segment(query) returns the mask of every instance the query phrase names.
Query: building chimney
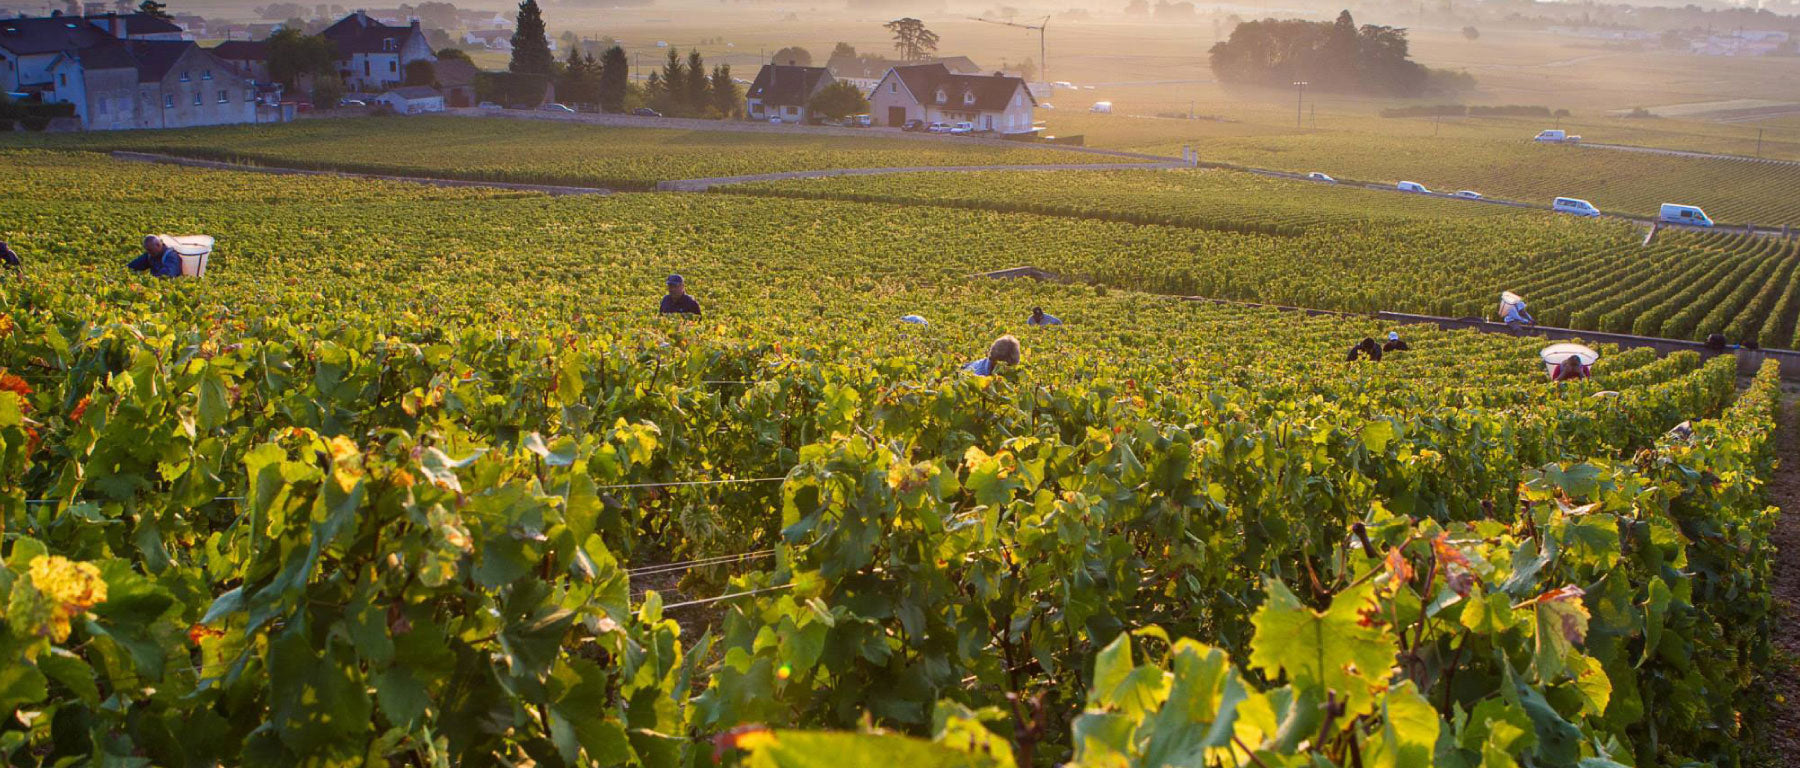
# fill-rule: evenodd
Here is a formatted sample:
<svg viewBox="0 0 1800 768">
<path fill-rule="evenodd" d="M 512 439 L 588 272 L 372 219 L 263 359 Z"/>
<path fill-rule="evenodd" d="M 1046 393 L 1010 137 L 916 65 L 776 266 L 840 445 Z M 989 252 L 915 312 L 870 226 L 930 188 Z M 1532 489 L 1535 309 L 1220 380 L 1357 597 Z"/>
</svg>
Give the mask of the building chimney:
<svg viewBox="0 0 1800 768">
<path fill-rule="evenodd" d="M 421 21 L 415 18 L 411 20 L 410 25 L 413 30 L 417 31 L 421 30 Z"/>
</svg>

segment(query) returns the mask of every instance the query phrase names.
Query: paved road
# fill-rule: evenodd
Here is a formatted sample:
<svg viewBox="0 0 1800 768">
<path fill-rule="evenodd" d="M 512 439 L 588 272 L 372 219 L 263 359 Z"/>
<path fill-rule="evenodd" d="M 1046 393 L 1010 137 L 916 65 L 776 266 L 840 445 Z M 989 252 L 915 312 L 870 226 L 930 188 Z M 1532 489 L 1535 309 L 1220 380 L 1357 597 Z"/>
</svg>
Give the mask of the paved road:
<svg viewBox="0 0 1800 768">
<path fill-rule="evenodd" d="M 1788 166 L 1800 166 L 1800 161 L 1795 161 L 1737 155 L 1710 153 L 1639 146 L 1598 143 L 1583 141 L 1576 145 L 1577 147 L 1603 149 L 1672 156 L 1705 159 L 1754 162 Z"/>
<path fill-rule="evenodd" d="M 667 181 L 659 182 L 656 188 L 660 191 L 702 191 L 718 186 L 755 182 L 860 175 L 874 175 L 940 172 L 1037 171 L 1155 170 L 1192 167 L 1190 163 L 1172 160 L 1157 163 L 1144 162 L 1124 163 L 1046 164 L 959 166 L 924 166 L 829 169 Z"/>
<path fill-rule="evenodd" d="M 556 196 L 569 195 L 609 195 L 612 191 L 604 188 L 532 184 L 357 173 L 247 164 L 188 158 L 162 154 L 122 151 L 110 152 L 111 157 L 121 160 L 223 170 L 258 172 L 282 175 L 328 176 L 405 182 L 444 187 L 475 187 L 540 192 Z"/>
</svg>

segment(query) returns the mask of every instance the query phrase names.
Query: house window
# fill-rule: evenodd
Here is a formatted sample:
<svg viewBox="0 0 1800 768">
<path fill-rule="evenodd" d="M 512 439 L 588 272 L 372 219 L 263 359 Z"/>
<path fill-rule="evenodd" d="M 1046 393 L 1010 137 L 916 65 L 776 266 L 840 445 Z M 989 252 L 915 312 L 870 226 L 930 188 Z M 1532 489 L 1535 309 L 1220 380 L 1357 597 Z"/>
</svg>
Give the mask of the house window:
<svg viewBox="0 0 1800 768">
<path fill-rule="evenodd" d="M 943 89 L 939 89 L 936 93 L 936 103 L 943 104 L 947 102 L 947 94 Z"/>
<path fill-rule="evenodd" d="M 210 70 L 211 69 L 203 70 L 202 80 L 212 80 L 213 76 Z"/>
<path fill-rule="evenodd" d="M 963 97 L 963 103 L 966 105 L 972 105 L 975 101 L 975 95 L 970 91 L 966 91 Z"/>
<path fill-rule="evenodd" d="M 383 42 L 383 51 L 392 51 L 396 50 L 395 40 L 392 38 L 385 38 Z"/>
<path fill-rule="evenodd" d="M 371 65 L 369 61 L 365 60 L 364 63 L 364 71 L 365 77 L 371 75 Z"/>
<path fill-rule="evenodd" d="M 164 96 L 164 108 L 174 108 L 174 96 L 170 94 Z"/>
<path fill-rule="evenodd" d="M 59 73 L 58 77 L 59 83 L 59 87 L 66 87 L 68 86 L 66 73 Z"/>
<path fill-rule="evenodd" d="M 251 102 L 255 101 L 255 89 L 247 89 L 245 92 L 245 102 Z"/>
<path fill-rule="evenodd" d="M 397 72 L 397 61 L 390 60 L 390 73 Z"/>
<path fill-rule="evenodd" d="M 229 103 L 229 94 L 227 90 L 218 90 L 217 100 L 219 104 L 225 104 Z"/>
<path fill-rule="evenodd" d="M 1014 106 L 1019 106 L 1023 104 L 1023 94 L 1016 92 L 1013 102 Z"/>
<path fill-rule="evenodd" d="M 897 93 L 897 82 L 890 82 L 890 93 Z"/>
<path fill-rule="evenodd" d="M 202 102 L 202 96 L 200 92 L 194 92 L 192 102 L 195 107 L 201 106 Z"/>
<path fill-rule="evenodd" d="M 191 80 L 190 73 L 187 71 L 182 71 L 180 78 L 179 77 L 180 82 L 190 82 Z"/>
</svg>

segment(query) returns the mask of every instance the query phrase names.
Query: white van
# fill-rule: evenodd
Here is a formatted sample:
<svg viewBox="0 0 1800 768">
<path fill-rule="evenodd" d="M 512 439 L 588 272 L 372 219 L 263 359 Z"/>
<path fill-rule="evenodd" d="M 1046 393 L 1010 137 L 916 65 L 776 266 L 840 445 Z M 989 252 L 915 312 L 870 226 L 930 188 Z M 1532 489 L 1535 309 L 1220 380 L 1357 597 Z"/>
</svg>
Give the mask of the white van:
<svg viewBox="0 0 1800 768">
<path fill-rule="evenodd" d="M 1548 129 L 1540 132 L 1533 140 L 1537 142 L 1562 142 L 1567 139 L 1567 135 L 1565 131 L 1561 129 Z"/>
<path fill-rule="evenodd" d="M 1701 227 L 1711 227 L 1715 225 L 1700 207 L 1680 204 L 1665 203 L 1660 205 L 1659 218 L 1661 222 Z"/>
<path fill-rule="evenodd" d="M 1112 111 L 1112 104 L 1108 101 L 1100 101 L 1094 103 L 1089 110 L 1094 113 L 1110 114 Z"/>
<path fill-rule="evenodd" d="M 1414 193 L 1430 194 L 1430 190 L 1421 184 L 1413 181 L 1401 181 L 1395 186 L 1398 191 Z"/>
<path fill-rule="evenodd" d="M 1553 202 L 1553 210 L 1557 212 L 1589 217 L 1597 217 L 1601 215 L 1600 211 L 1588 201 L 1580 199 L 1565 197 L 1556 197 Z"/>
</svg>

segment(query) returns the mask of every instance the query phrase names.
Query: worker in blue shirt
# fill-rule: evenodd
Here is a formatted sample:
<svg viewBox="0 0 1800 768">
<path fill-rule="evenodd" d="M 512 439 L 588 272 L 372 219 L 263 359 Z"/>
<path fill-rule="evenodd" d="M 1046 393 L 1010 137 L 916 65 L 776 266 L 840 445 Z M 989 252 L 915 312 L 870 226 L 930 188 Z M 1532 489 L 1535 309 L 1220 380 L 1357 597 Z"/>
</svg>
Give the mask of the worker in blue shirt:
<svg viewBox="0 0 1800 768">
<path fill-rule="evenodd" d="M 671 274 L 666 278 L 667 293 L 661 300 L 659 310 L 660 314 L 687 314 L 697 316 L 701 316 L 701 309 L 696 299 L 686 293 L 684 278 L 678 274 Z"/>
<path fill-rule="evenodd" d="M 995 374 L 1000 363 L 1004 363 L 1015 366 L 1020 363 L 1020 348 L 1018 340 L 1013 335 L 1003 335 L 994 341 L 985 357 L 964 366 L 962 371 L 979 376 L 987 376 Z"/>
<path fill-rule="evenodd" d="M 179 256 L 170 248 L 164 238 L 158 235 L 147 235 L 143 242 L 144 252 L 128 264 L 128 268 L 134 271 L 148 271 L 152 276 L 166 278 L 181 276 L 181 264 Z"/>
<path fill-rule="evenodd" d="M 1535 320 L 1525 311 L 1526 306 L 1524 301 L 1505 302 L 1501 322 L 1510 325 L 1520 324 L 1525 325 L 1535 324 Z"/>
<path fill-rule="evenodd" d="M 1033 307 L 1031 315 L 1028 319 L 1028 325 L 1035 326 L 1050 326 L 1054 325 L 1059 326 L 1063 324 L 1060 319 L 1052 315 L 1046 314 L 1041 307 Z"/>
</svg>

